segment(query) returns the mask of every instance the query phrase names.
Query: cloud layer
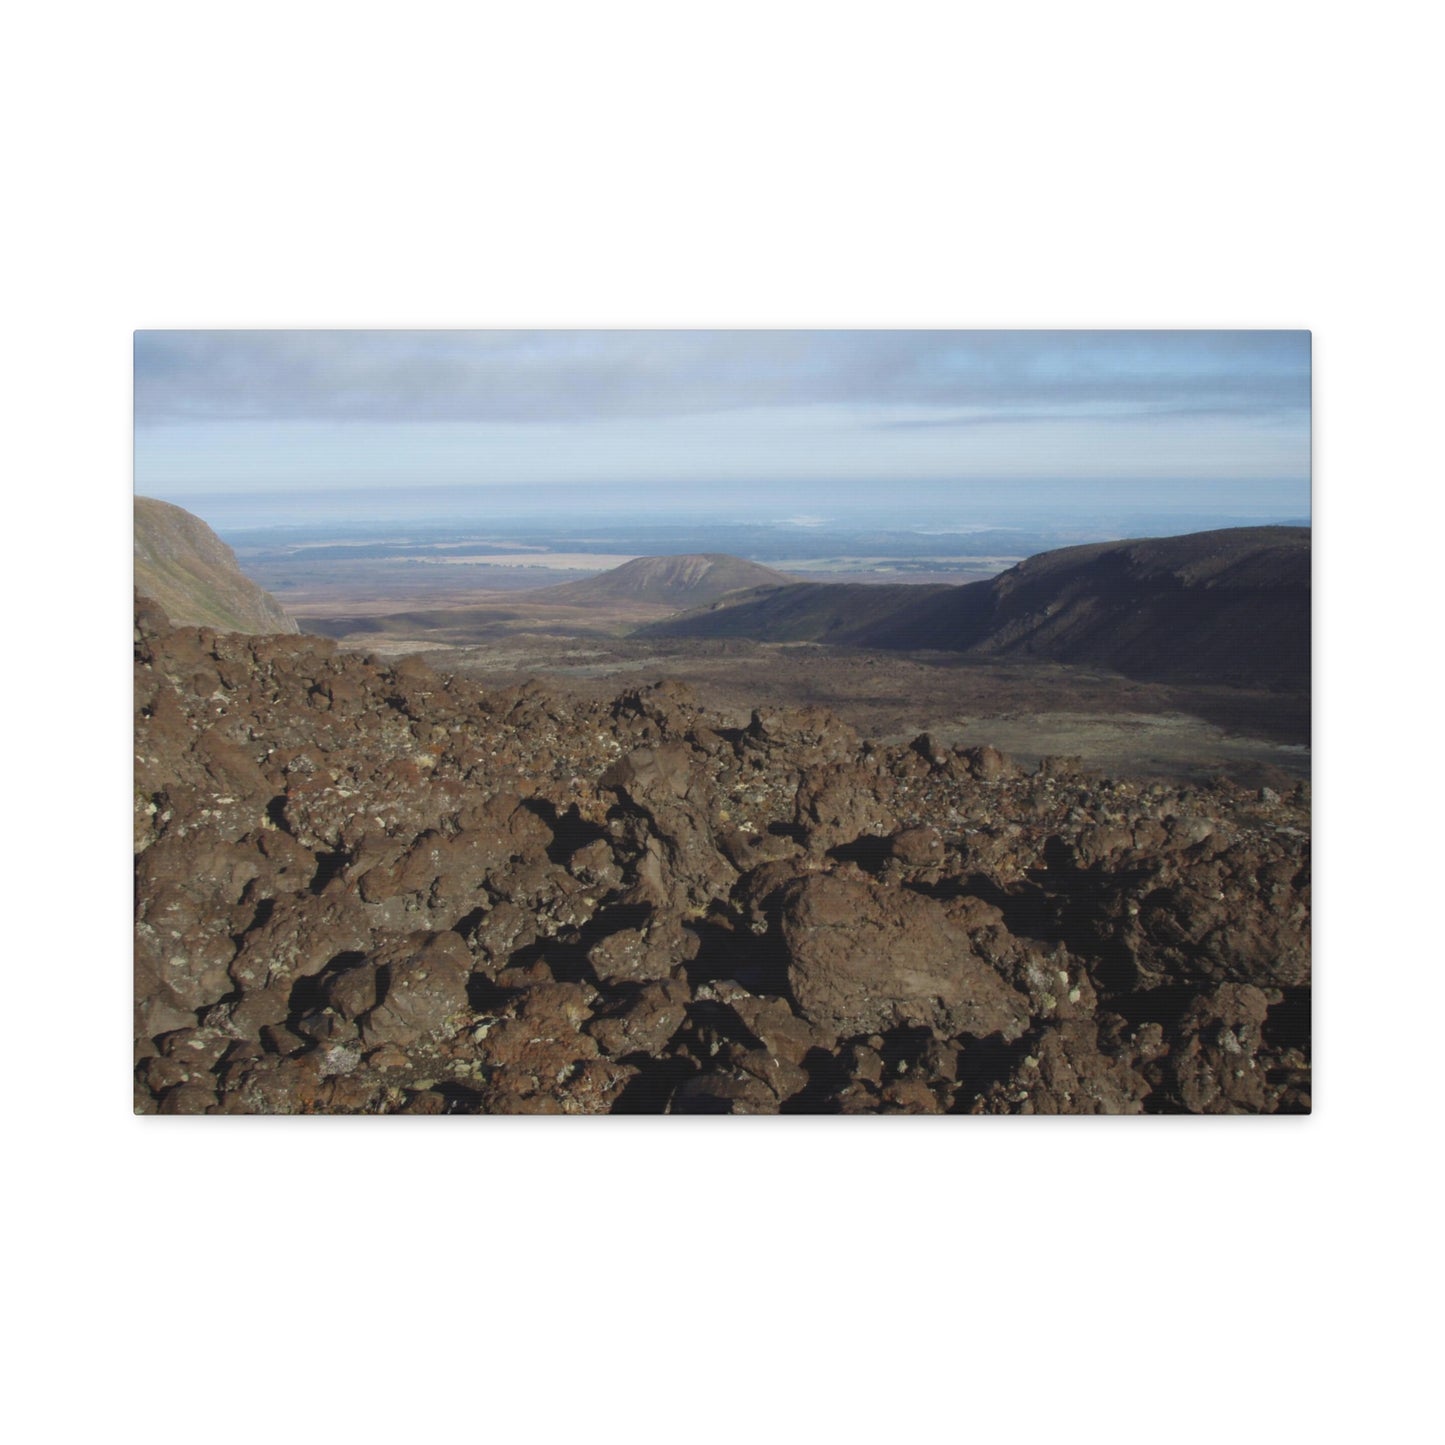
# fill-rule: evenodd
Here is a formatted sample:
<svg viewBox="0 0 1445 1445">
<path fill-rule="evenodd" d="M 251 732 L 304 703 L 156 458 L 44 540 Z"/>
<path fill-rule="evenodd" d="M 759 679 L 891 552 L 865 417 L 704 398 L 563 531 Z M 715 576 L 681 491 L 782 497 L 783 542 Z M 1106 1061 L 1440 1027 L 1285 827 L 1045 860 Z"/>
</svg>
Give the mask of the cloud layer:
<svg viewBox="0 0 1445 1445">
<path fill-rule="evenodd" d="M 831 405 L 877 412 L 869 424 L 885 427 L 966 427 L 1008 421 L 1157 419 L 1187 415 L 1298 422 L 1309 413 L 1310 341 L 1305 332 L 622 331 L 618 332 L 365 331 L 221 332 L 139 331 L 135 344 L 135 411 L 138 424 L 217 421 L 303 421 L 559 423 L 699 415 L 745 409 Z"/>
</svg>

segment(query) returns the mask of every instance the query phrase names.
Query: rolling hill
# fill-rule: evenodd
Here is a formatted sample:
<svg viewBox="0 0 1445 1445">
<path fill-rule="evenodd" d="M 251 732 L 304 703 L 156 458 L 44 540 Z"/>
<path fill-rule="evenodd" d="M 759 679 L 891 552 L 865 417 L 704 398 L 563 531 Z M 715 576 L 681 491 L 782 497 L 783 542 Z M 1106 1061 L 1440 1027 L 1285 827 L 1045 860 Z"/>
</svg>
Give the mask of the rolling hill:
<svg viewBox="0 0 1445 1445">
<path fill-rule="evenodd" d="M 794 585 L 796 578 L 724 553 L 640 557 L 597 576 L 536 591 L 530 597 L 538 601 L 584 606 L 630 601 L 686 607 L 701 606 L 740 590 Z"/>
</svg>

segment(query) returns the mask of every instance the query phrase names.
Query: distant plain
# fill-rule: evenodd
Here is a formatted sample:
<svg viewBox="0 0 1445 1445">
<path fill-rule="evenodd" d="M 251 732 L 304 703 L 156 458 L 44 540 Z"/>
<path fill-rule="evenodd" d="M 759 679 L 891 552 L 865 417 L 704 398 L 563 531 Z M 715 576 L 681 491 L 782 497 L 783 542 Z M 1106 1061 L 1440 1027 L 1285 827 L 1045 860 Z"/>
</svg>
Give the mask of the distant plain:
<svg viewBox="0 0 1445 1445">
<path fill-rule="evenodd" d="M 477 675 L 500 687 L 542 675 L 581 695 L 604 696 L 665 676 L 690 683 L 702 703 L 742 722 L 754 706 L 820 705 L 837 713 L 867 737 L 899 742 L 926 731 L 948 745 L 990 743 L 1031 764 L 1045 754 L 1070 754 L 1103 771 L 1195 779 L 1222 772 L 1248 782 L 1288 782 L 1309 774 L 1309 698 L 1265 689 L 1170 685 L 1134 680 L 1097 668 L 1015 662 L 970 662 L 948 653 L 881 651 L 747 640 L 643 639 L 628 634 L 684 610 L 686 604 L 614 598 L 579 605 L 566 599 L 563 584 L 597 576 L 634 558 L 706 551 L 741 555 L 800 581 L 951 585 L 993 578 L 1034 552 L 1119 536 L 1162 535 L 1257 518 L 1098 518 L 1007 527 L 890 529 L 880 525 L 835 527 L 689 523 L 569 524 L 557 519 L 483 529 L 440 522 L 407 526 L 309 525 L 225 533 L 247 575 L 271 592 L 306 630 L 336 637 L 344 646 L 389 655 L 424 653 L 435 668 Z"/>
</svg>

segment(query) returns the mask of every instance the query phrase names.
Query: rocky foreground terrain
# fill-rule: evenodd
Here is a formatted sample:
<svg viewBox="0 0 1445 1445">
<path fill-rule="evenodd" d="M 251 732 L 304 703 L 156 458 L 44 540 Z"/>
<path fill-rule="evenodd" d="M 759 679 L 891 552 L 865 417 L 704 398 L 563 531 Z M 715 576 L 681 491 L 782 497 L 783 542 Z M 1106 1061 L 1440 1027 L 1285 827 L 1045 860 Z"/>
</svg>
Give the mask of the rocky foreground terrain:
<svg viewBox="0 0 1445 1445">
<path fill-rule="evenodd" d="M 1309 791 L 1172 786 L 1093 776 L 1057 757 L 1026 773 L 993 749 L 874 745 L 820 710 L 758 710 L 747 727 L 727 728 L 675 682 L 642 686 L 606 702 L 562 697 L 535 683 L 495 691 L 408 658 L 389 664 L 311 636 L 251 636 L 169 624 L 159 607 L 136 601 L 136 1110 L 165 1113 L 1293 1113 L 1309 1110 Z"/>
</svg>

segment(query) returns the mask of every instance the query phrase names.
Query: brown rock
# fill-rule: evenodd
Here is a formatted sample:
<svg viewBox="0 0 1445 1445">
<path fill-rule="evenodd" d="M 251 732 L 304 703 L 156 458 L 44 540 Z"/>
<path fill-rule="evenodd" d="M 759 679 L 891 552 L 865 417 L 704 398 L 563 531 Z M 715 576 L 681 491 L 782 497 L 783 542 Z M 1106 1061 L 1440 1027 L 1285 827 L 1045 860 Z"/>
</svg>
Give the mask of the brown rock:
<svg viewBox="0 0 1445 1445">
<path fill-rule="evenodd" d="M 290 998 L 293 984 L 288 980 L 283 980 L 274 985 L 245 995 L 234 1003 L 222 1006 L 225 1025 L 232 1032 L 243 1037 L 258 1037 L 264 1026 L 283 1023 L 290 1014 Z"/>
<path fill-rule="evenodd" d="M 962 750 L 958 755 L 966 765 L 971 776 L 980 781 L 991 783 L 1015 775 L 1017 771 L 1009 757 L 994 747 L 988 745 Z"/>
<path fill-rule="evenodd" d="M 780 1060 L 790 1064 L 801 1064 L 808 1053 L 815 1049 L 830 1050 L 836 1042 L 835 1037 L 806 1020 L 797 1016 L 785 1000 L 744 995 L 730 1001 L 728 1005 L 745 1029 L 759 1040 L 764 1049 Z"/>
<path fill-rule="evenodd" d="M 667 919 L 641 928 L 623 929 L 600 940 L 588 953 L 588 961 L 600 983 L 611 987 L 621 983 L 665 979 L 697 956 L 700 945 L 698 935 L 673 919 Z"/>
<path fill-rule="evenodd" d="M 158 1113 L 165 1115 L 192 1114 L 204 1114 L 216 1107 L 219 1101 L 214 1090 L 206 1085 L 194 1082 L 180 1085 L 169 1090 L 160 1101 Z"/>
<path fill-rule="evenodd" d="M 395 1045 L 385 1044 L 369 1052 L 364 1056 L 368 1066 L 377 1070 L 393 1070 L 406 1067 L 408 1060 L 406 1053 Z"/>
<path fill-rule="evenodd" d="M 939 1098 L 922 1079 L 907 1076 L 890 1082 L 881 1090 L 881 1100 L 886 1112 L 917 1114 L 935 1114 L 941 1111 Z"/>
<path fill-rule="evenodd" d="M 809 1085 L 808 1073 L 797 1065 L 774 1055 L 770 1050 L 763 1048 L 743 1051 L 735 1057 L 736 1067 L 767 1084 L 778 1105 L 802 1092 Z"/>
<path fill-rule="evenodd" d="M 1098 1033 L 1091 1021 L 1073 1021 L 1046 1028 L 1028 1037 L 1008 1078 L 992 1087 L 974 1106 L 974 1112 L 1037 1114 L 1135 1114 L 1143 1112 L 1142 1100 L 1151 1092 L 1149 1082 L 1120 1059 L 1109 1058 L 1098 1050 Z"/>
<path fill-rule="evenodd" d="M 967 935 L 934 900 L 921 895 L 886 890 L 873 883 L 820 874 L 789 886 L 781 916 L 782 934 L 789 953 L 788 978 L 795 999 L 806 1018 L 846 1036 L 906 1024 L 936 1027 L 948 1034 L 1019 1036 L 1027 1021 L 1027 1002 L 974 953 Z"/>
<path fill-rule="evenodd" d="M 268 1024 L 260 1032 L 261 1042 L 268 1052 L 288 1057 L 304 1052 L 309 1045 L 309 1041 L 282 1025 Z"/>
<path fill-rule="evenodd" d="M 598 1057 L 599 1049 L 593 1037 L 580 1031 L 591 1015 L 588 989 L 576 983 L 546 983 L 528 989 L 512 1007 L 511 1015 L 474 1032 L 473 1040 L 477 1058 L 488 1070 L 499 1070 L 510 1077 L 493 1080 L 503 1089 L 516 1094 L 557 1090 L 573 1075 L 577 1062 Z"/>
<path fill-rule="evenodd" d="M 1255 986 L 1225 984 L 1198 995 L 1185 1011 L 1163 1069 L 1167 1092 L 1184 1108 L 1193 1113 L 1252 1113 L 1265 1111 L 1270 1101 L 1266 1073 L 1258 1057 L 1263 1043 L 1263 1029 L 1269 1009 L 1269 995 Z"/>
<path fill-rule="evenodd" d="M 183 1060 L 151 1056 L 137 1067 L 137 1078 L 158 1098 L 168 1091 L 190 1081 L 202 1071 L 189 1067 Z"/>
<path fill-rule="evenodd" d="M 740 1068 L 727 1068 L 695 1075 L 680 1084 L 674 1094 L 668 1111 L 675 1114 L 770 1114 L 778 1112 L 779 1099 L 776 1093 L 767 1083 Z"/>
<path fill-rule="evenodd" d="M 866 836 L 879 836 L 896 829 L 896 820 L 879 795 L 880 780 L 877 774 L 864 763 L 827 764 L 807 771 L 797 789 L 795 801 L 795 824 L 807 831 L 810 850 L 821 852 Z"/>
<path fill-rule="evenodd" d="M 688 795 L 692 771 L 692 752 L 685 744 L 669 743 L 654 747 L 638 748 L 608 768 L 599 778 L 599 786 L 614 789 L 625 794 L 634 801 L 642 804 L 669 799 L 679 800 Z"/>
<path fill-rule="evenodd" d="M 372 962 L 337 973 L 327 980 L 324 995 L 327 1004 L 343 1018 L 349 1020 L 358 1019 L 375 1007 L 379 998 L 382 986 L 379 976 L 379 964 Z"/>
<path fill-rule="evenodd" d="M 647 983 L 623 1005 L 587 1024 L 586 1031 L 593 1037 L 604 1054 L 615 1058 L 635 1053 L 655 1054 L 660 1052 L 682 1024 L 690 995 L 686 985 L 678 980 Z"/>
<path fill-rule="evenodd" d="M 386 986 L 380 1003 L 362 1019 L 362 1036 L 368 1046 L 390 1042 L 406 1046 L 445 1029 L 452 1017 L 466 1008 L 471 959 L 465 944 L 456 933 L 413 935 L 375 956 L 385 972 Z"/>
<path fill-rule="evenodd" d="M 935 827 L 923 825 L 897 831 L 889 840 L 888 853 L 891 858 L 909 867 L 935 867 L 943 861 L 945 851 L 942 836 Z"/>
<path fill-rule="evenodd" d="M 638 1070 L 632 1066 L 601 1059 L 585 1059 L 575 1064 L 558 1091 L 562 1112 L 570 1114 L 600 1114 L 612 1112 L 623 1092 L 637 1076 Z"/>
</svg>

